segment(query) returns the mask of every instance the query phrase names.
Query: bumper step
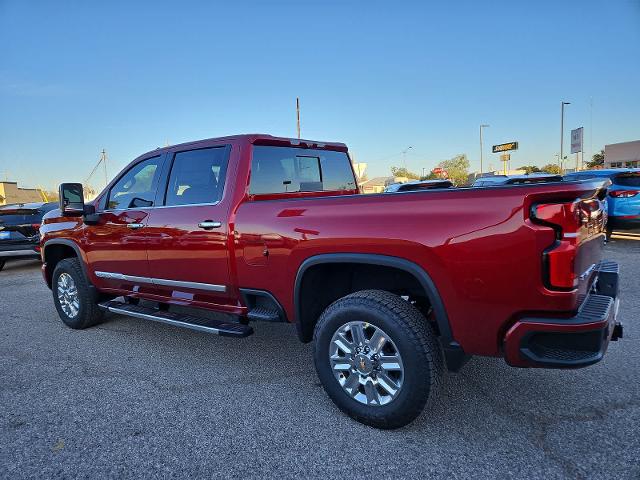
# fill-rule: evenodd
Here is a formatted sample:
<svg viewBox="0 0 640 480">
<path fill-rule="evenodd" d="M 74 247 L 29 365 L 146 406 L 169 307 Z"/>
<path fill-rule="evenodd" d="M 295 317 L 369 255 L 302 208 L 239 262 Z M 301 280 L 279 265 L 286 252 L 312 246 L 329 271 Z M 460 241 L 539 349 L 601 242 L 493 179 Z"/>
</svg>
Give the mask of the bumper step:
<svg viewBox="0 0 640 480">
<path fill-rule="evenodd" d="M 115 301 L 108 301 L 99 304 L 99 307 L 110 312 L 163 323 L 179 327 L 222 336 L 241 338 L 246 337 L 254 333 L 253 328 L 249 326 L 236 323 L 198 317 L 170 312 L 142 306 L 122 303 Z"/>
</svg>

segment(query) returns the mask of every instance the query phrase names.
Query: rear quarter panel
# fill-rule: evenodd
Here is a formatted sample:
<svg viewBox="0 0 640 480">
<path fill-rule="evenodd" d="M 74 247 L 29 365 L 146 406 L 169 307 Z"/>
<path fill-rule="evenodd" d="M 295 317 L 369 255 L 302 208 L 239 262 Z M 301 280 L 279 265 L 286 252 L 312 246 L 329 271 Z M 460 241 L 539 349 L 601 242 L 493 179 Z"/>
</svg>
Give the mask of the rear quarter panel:
<svg viewBox="0 0 640 480">
<path fill-rule="evenodd" d="M 550 291 L 542 285 L 542 252 L 555 241 L 553 229 L 534 224 L 528 220 L 528 211 L 532 203 L 555 193 L 566 192 L 567 186 L 545 186 L 461 189 L 397 194 L 365 195 L 289 200 L 247 201 L 239 206 L 235 220 L 235 255 L 239 287 L 268 290 L 283 304 L 289 319 L 295 320 L 293 287 L 299 266 L 306 258 L 325 253 L 372 253 L 403 258 L 420 265 L 435 282 L 446 308 L 454 337 L 468 354 L 498 355 L 501 335 L 518 317 L 535 312 L 550 313 L 569 312 L 577 308 L 576 293 Z M 258 254 L 267 248 L 268 258 Z"/>
</svg>

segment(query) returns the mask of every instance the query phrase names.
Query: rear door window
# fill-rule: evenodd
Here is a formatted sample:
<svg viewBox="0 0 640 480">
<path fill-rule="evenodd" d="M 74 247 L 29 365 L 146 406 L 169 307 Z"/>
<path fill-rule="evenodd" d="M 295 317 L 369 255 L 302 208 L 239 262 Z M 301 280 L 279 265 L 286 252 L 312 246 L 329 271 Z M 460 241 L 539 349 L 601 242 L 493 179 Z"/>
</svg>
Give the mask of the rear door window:
<svg viewBox="0 0 640 480">
<path fill-rule="evenodd" d="M 165 205 L 170 206 L 201 204 L 212 204 L 221 200 L 225 182 L 229 149 L 225 146 L 186 151 L 176 153 L 173 161 L 166 194 Z"/>
<path fill-rule="evenodd" d="M 296 192 L 338 191 L 356 189 L 355 179 L 350 165 L 350 161 L 346 153 L 326 150 L 267 146 L 254 146 L 253 151 L 250 190 L 250 194 L 271 194 Z"/>
</svg>

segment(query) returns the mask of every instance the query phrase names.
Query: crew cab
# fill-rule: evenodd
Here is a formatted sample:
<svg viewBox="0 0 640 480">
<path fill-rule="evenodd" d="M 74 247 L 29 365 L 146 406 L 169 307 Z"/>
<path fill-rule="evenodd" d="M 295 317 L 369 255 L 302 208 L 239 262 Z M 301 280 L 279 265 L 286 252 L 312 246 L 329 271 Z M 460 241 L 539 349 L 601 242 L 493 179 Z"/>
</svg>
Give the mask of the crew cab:
<svg viewBox="0 0 640 480">
<path fill-rule="evenodd" d="M 471 355 L 499 356 L 515 367 L 577 368 L 593 364 L 602 358 L 610 341 L 622 337 L 622 327 L 616 320 L 618 301 L 618 265 L 602 260 L 606 216 L 603 206 L 608 184 L 600 180 L 523 184 L 484 188 L 445 188 L 397 194 L 360 195 L 346 145 L 252 134 L 203 140 L 154 150 L 134 159 L 93 201 L 85 203 L 81 184 L 61 184 L 59 209 L 46 215 L 41 228 L 42 270 L 61 320 L 71 328 L 84 329 L 104 320 L 107 311 L 236 338 L 252 335 L 252 321 L 295 323 L 298 339 L 313 343 L 313 361 L 325 390 L 338 407 L 358 421 L 381 428 L 396 428 L 410 423 L 436 393 L 445 370 L 458 370 Z M 203 310 L 227 314 L 217 321 L 204 317 Z"/>
</svg>

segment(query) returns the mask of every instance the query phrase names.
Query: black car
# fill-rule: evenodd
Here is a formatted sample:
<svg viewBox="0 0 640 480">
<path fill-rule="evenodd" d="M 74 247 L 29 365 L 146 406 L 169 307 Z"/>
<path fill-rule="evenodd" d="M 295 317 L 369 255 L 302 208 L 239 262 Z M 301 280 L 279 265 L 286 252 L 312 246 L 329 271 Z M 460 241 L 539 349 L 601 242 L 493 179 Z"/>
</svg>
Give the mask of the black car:
<svg viewBox="0 0 640 480">
<path fill-rule="evenodd" d="M 423 180 L 421 181 L 412 181 L 404 183 L 397 183 L 389 185 L 385 188 L 384 193 L 393 193 L 426 190 L 449 188 L 455 188 L 452 182 L 448 180 Z"/>
<path fill-rule="evenodd" d="M 39 228 L 44 214 L 58 207 L 58 203 L 45 203 L 40 202 L 36 203 L 15 204 L 0 206 L 0 271 L 4 266 L 7 260 L 13 260 L 40 257 L 39 242 Z"/>
</svg>

